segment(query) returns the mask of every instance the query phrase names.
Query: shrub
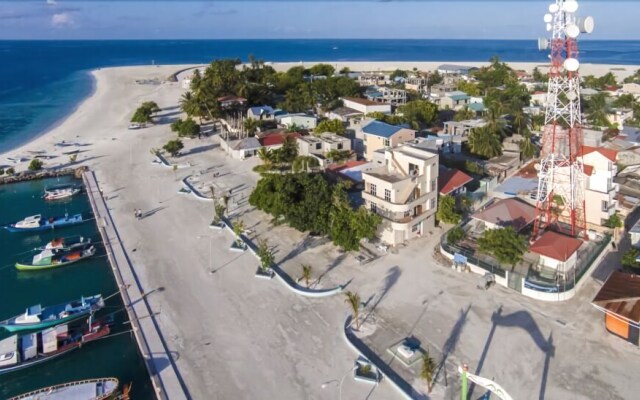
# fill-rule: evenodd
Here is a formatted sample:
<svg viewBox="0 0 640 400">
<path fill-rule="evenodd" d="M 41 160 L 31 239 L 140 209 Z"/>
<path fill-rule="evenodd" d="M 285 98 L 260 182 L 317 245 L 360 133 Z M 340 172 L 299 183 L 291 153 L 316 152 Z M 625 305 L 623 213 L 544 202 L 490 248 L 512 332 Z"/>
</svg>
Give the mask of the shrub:
<svg viewBox="0 0 640 400">
<path fill-rule="evenodd" d="M 36 171 L 42 169 L 43 165 L 43 163 L 41 160 L 37 159 L 33 159 L 30 163 L 28 167 L 28 169 L 32 171 Z"/>
<path fill-rule="evenodd" d="M 15 169 L 13 167 L 11 167 L 9 168 L 4 172 L 8 175 L 12 175 L 15 174 Z"/>
<path fill-rule="evenodd" d="M 461 227 L 457 226 L 450 230 L 447 234 L 447 241 L 451 244 L 455 245 L 465 237 L 465 232 Z"/>
<path fill-rule="evenodd" d="M 171 140 L 166 143 L 163 147 L 163 149 L 169 153 L 170 155 L 174 157 L 178 155 L 180 151 L 184 148 L 184 146 L 181 140 L 177 139 L 173 140 Z"/>
</svg>

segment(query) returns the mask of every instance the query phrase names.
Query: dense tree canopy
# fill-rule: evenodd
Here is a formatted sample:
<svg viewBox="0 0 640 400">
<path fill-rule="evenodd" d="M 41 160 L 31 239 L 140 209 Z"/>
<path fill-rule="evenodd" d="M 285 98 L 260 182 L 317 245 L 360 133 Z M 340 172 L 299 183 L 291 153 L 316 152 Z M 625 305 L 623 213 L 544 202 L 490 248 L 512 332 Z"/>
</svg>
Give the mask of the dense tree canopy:
<svg viewBox="0 0 640 400">
<path fill-rule="evenodd" d="M 437 117 L 437 107 L 435 104 L 425 100 L 415 100 L 407 103 L 399 107 L 399 112 L 402 116 L 405 122 L 409 123 L 413 129 L 418 130 L 433 125 Z"/>
<path fill-rule="evenodd" d="M 168 152 L 171 156 L 177 156 L 179 153 L 184 147 L 183 143 L 180 139 L 176 139 L 174 140 L 169 140 L 163 147 L 164 150 Z"/>
<path fill-rule="evenodd" d="M 155 102 L 151 101 L 147 101 L 142 103 L 136 110 L 130 122 L 141 123 L 149 123 L 153 122 L 153 114 L 161 110 Z"/>
<path fill-rule="evenodd" d="M 489 66 L 480 68 L 479 70 L 475 71 L 474 76 L 478 81 L 478 87 L 482 92 L 490 88 L 495 88 L 509 83 L 513 83 L 517 81 L 515 73 L 507 64 L 503 62 L 497 57 L 493 57 L 490 61 L 491 63 Z"/>
<path fill-rule="evenodd" d="M 341 185 L 336 185 L 332 188 L 324 178 L 318 174 L 298 173 L 300 174 L 266 174 L 259 182 L 249 198 L 250 204 L 273 216 L 276 223 L 286 223 L 292 227 L 301 231 L 310 231 L 331 236 L 335 244 L 347 250 L 357 249 L 362 238 L 372 238 L 380 221 L 380 217 L 370 213 L 364 209 L 353 210 L 346 201 L 346 195 Z"/>
<path fill-rule="evenodd" d="M 523 259 L 523 255 L 527 250 L 528 246 L 526 237 L 520 235 L 510 226 L 505 228 L 493 229 L 484 230 L 482 237 L 478 238 L 479 251 L 491 255 L 497 259 L 500 263 L 514 266 Z"/>
<path fill-rule="evenodd" d="M 500 136 L 490 129 L 489 127 L 485 126 L 485 127 L 473 129 L 473 130 L 469 136 L 469 140 L 468 142 L 471 152 L 485 158 L 490 158 L 498 156 L 502 154 L 502 144 Z"/>
<path fill-rule="evenodd" d="M 436 215 L 436 220 L 446 223 L 455 224 L 459 223 L 462 217 L 459 213 L 456 212 L 456 201 L 454 197 L 446 195 L 442 195 L 439 199 L 438 204 Z"/>
<path fill-rule="evenodd" d="M 171 124 L 171 130 L 177 133 L 179 137 L 193 137 L 199 134 L 200 130 L 200 126 L 192 119 L 189 117 L 184 120 L 180 119 L 177 120 Z"/>
<path fill-rule="evenodd" d="M 325 132 L 330 132 L 335 133 L 339 135 L 343 135 L 345 133 L 345 129 L 344 125 L 342 121 L 337 119 L 328 119 L 320 122 L 315 129 L 315 132 L 319 134 Z"/>
</svg>

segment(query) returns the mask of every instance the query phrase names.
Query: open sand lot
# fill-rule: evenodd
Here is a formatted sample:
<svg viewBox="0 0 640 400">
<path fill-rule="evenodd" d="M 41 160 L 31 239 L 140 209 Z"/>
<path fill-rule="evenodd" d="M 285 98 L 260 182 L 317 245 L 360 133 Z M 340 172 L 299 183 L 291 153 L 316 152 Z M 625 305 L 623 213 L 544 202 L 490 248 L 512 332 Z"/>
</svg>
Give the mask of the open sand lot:
<svg viewBox="0 0 640 400">
<path fill-rule="evenodd" d="M 167 124 L 179 116 L 180 82 L 140 86 L 134 79 L 164 78 L 183 66 L 109 68 L 96 71 L 97 91 L 61 125 L 30 143 L 1 157 L 39 149 L 55 155 L 70 149 L 52 145 L 61 140 L 84 143 L 78 162 L 95 170 L 127 250 L 148 292 L 157 289 L 148 296 L 191 396 L 196 399 L 338 399 L 340 379 L 352 368 L 356 355 L 343 339 L 342 328 L 349 311 L 342 296 L 323 299 L 307 299 L 294 294 L 277 280 L 265 281 L 252 277 L 259 262 L 249 253 L 232 253 L 228 248 L 233 239 L 229 233 L 207 229 L 212 216 L 212 204 L 178 193 L 181 178 L 204 171 L 220 172 L 219 189 L 243 185 L 238 198 L 230 203 L 231 215 L 241 215 L 256 238 L 266 238 L 277 248 L 276 261 L 287 258 L 283 267 L 295 277 L 301 263 L 312 263 L 316 277 L 330 268 L 321 282 L 322 288 L 351 281 L 347 289 L 358 292 L 375 314 L 376 326 L 364 339 L 386 362 L 391 360 L 386 348 L 407 336 L 413 336 L 436 353 L 448 352 L 446 381 L 442 373 L 431 398 L 458 398 L 459 380 L 453 369 L 460 363 L 469 363 L 471 373 L 478 370 L 483 377 L 494 378 L 516 399 L 633 399 L 640 390 L 635 371 L 640 362 L 638 349 L 604 332 L 603 316 L 588 304 L 615 261 L 615 253 L 608 257 L 576 298 L 563 304 L 540 303 L 497 286 L 486 292 L 476 289 L 477 276 L 456 273 L 436 263 L 432 251 L 438 240 L 439 230 L 394 254 L 385 255 L 361 267 L 350 253 L 342 257 L 325 245 L 296 249 L 305 236 L 285 227 L 272 228 L 263 214 L 250 208 L 245 200 L 259 176 L 250 170 L 258 160 L 232 161 L 219 149 L 216 137 L 188 140 L 180 162 L 192 162 L 192 167 L 175 171 L 152 163 L 149 149 L 159 147 L 173 136 Z M 388 399 L 401 398 L 386 380 L 375 388 L 347 378 L 342 386 L 344 399 Z M 137 103 L 153 99 L 162 109 L 157 125 L 136 131 L 127 130 L 128 121 Z M 419 390 L 424 386 L 415 380 L 417 370 L 393 362 L 392 367 Z M 132 214 L 136 207 L 150 215 L 139 221 Z M 67 163 L 67 157 L 60 155 L 44 165 Z M 483 392 L 477 387 L 474 399 Z"/>
</svg>

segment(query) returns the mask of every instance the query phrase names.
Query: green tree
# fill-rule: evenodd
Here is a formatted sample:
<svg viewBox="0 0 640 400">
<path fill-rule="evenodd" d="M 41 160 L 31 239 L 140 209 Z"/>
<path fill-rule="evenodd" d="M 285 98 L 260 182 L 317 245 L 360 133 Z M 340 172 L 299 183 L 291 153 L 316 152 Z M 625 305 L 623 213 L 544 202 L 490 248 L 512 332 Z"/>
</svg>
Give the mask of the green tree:
<svg viewBox="0 0 640 400">
<path fill-rule="evenodd" d="M 6 169 L 5 172 L 7 175 L 11 175 L 15 174 L 15 169 L 12 167 L 10 167 Z"/>
<path fill-rule="evenodd" d="M 447 233 L 447 237 L 446 237 L 448 242 L 454 245 L 461 241 L 465 237 L 465 233 L 464 229 L 458 226 L 457 226 L 453 228 Z"/>
<path fill-rule="evenodd" d="M 170 126 L 171 130 L 177 133 L 179 137 L 194 137 L 200 133 L 200 126 L 192 119 L 189 116 L 186 120 L 179 119 L 173 122 Z"/>
<path fill-rule="evenodd" d="M 324 64 L 320 63 L 315 65 L 310 68 L 309 72 L 314 76 L 323 76 L 330 77 L 334 75 L 335 71 L 334 67 L 332 65 L 328 64 Z"/>
<path fill-rule="evenodd" d="M 406 78 L 408 75 L 406 71 L 398 69 L 396 69 L 396 70 L 392 72 L 390 76 L 390 80 L 394 81 L 397 77 Z"/>
<path fill-rule="evenodd" d="M 632 94 L 622 94 L 614 100 L 612 104 L 614 107 L 621 108 L 629 108 L 633 109 L 636 106 L 637 102 L 636 97 Z"/>
<path fill-rule="evenodd" d="M 427 87 L 431 87 L 434 85 L 439 84 L 443 82 L 444 78 L 438 71 L 434 71 L 436 72 L 430 73 L 427 77 Z"/>
<path fill-rule="evenodd" d="M 179 101 L 180 107 L 182 111 L 186 113 L 188 117 L 198 117 L 202 125 L 202 108 L 199 100 L 196 96 L 192 91 L 188 91 L 183 93 Z"/>
<path fill-rule="evenodd" d="M 433 388 L 434 379 L 437 367 L 435 361 L 430 355 L 428 350 L 421 356 L 422 363 L 420 377 L 427 383 L 428 387 L 428 392 L 431 393 Z"/>
<path fill-rule="evenodd" d="M 327 119 L 322 121 L 318 124 L 314 130 L 315 133 L 319 134 L 325 132 L 331 132 L 340 135 L 344 135 L 346 130 L 342 121 L 337 119 Z"/>
<path fill-rule="evenodd" d="M 625 225 L 624 224 L 618 213 L 616 212 L 607 219 L 604 224 L 605 227 L 613 229 L 617 228 L 621 228 Z"/>
<path fill-rule="evenodd" d="M 242 247 L 244 246 L 244 242 L 242 238 L 242 234 L 243 234 L 245 230 L 245 226 L 243 221 L 240 219 L 238 219 L 234 221 L 232 225 L 233 231 L 236 237 L 236 246 L 238 247 Z"/>
<path fill-rule="evenodd" d="M 184 147 L 183 143 L 180 139 L 177 139 L 173 140 L 169 140 L 163 147 L 163 149 L 169 153 L 172 157 L 176 157 Z"/>
<path fill-rule="evenodd" d="M 409 102 L 399 107 L 399 113 L 403 115 L 404 120 L 410 124 L 414 130 L 419 130 L 422 128 L 431 126 L 436 121 L 438 109 L 436 105 L 426 100 L 417 100 L 415 101 Z"/>
<path fill-rule="evenodd" d="M 476 112 L 472 110 L 467 107 L 464 107 L 456 112 L 454 116 L 454 121 L 462 121 L 472 119 L 476 117 Z"/>
<path fill-rule="evenodd" d="M 257 154 L 258 158 L 262 161 L 263 165 L 268 166 L 270 165 L 272 161 L 271 152 L 268 148 L 264 147 L 262 147 L 258 150 Z"/>
<path fill-rule="evenodd" d="M 609 107 L 607 103 L 607 97 L 608 97 L 606 93 L 599 93 L 590 97 L 588 101 L 586 101 L 585 105 L 585 111 L 589 122 L 597 126 L 602 126 L 606 127 L 610 125 L 607 116 L 609 111 Z"/>
<path fill-rule="evenodd" d="M 341 164 L 345 162 L 351 158 L 352 154 L 353 153 L 349 150 L 341 150 L 333 149 L 328 152 L 325 155 L 326 158 L 334 162 L 334 163 Z"/>
<path fill-rule="evenodd" d="M 243 125 L 244 129 L 248 135 L 250 137 L 254 137 L 260 125 L 259 120 L 251 118 L 249 118 L 244 121 Z"/>
<path fill-rule="evenodd" d="M 260 268 L 265 272 L 270 270 L 275 258 L 273 252 L 269 246 L 267 241 L 262 240 L 264 241 L 260 241 L 257 251 L 258 258 L 260 259 Z"/>
<path fill-rule="evenodd" d="M 309 282 L 311 278 L 312 274 L 312 268 L 310 265 L 304 264 L 302 266 L 302 278 L 305 282 L 306 287 L 308 288 L 309 286 Z"/>
<path fill-rule="evenodd" d="M 513 227 L 507 227 L 496 229 L 488 229 L 484 231 L 482 237 L 478 238 L 479 251 L 483 253 L 492 255 L 496 260 L 502 264 L 506 264 L 514 266 L 523 259 L 524 254 L 528 248 L 526 237 L 518 234 Z"/>
<path fill-rule="evenodd" d="M 626 252 L 625 252 L 621 260 L 621 263 L 625 270 L 630 271 L 636 273 L 640 272 L 640 262 L 637 261 L 638 257 L 640 257 L 640 249 L 633 247 Z"/>
<path fill-rule="evenodd" d="M 221 222 L 222 217 L 223 217 L 226 210 L 226 207 L 222 204 L 216 202 L 214 206 L 214 219 L 213 223 L 217 225 Z"/>
<path fill-rule="evenodd" d="M 541 73 L 538 67 L 534 67 L 533 71 L 532 72 L 532 77 L 535 82 L 544 82 L 548 81 L 548 75 L 546 74 Z"/>
<path fill-rule="evenodd" d="M 480 91 L 478 87 L 478 85 L 473 82 L 469 81 L 465 81 L 461 80 L 457 85 L 457 89 L 466 93 L 467 95 L 472 96 L 478 96 L 480 95 Z"/>
<path fill-rule="evenodd" d="M 69 155 L 69 162 L 73 164 L 74 163 L 77 161 L 78 154 L 77 153 L 75 154 Z"/>
<path fill-rule="evenodd" d="M 309 172 L 315 168 L 319 167 L 320 163 L 319 163 L 318 159 L 312 156 L 299 156 L 294 159 L 292 164 L 292 168 L 293 172 Z"/>
<path fill-rule="evenodd" d="M 459 223 L 462 217 L 459 213 L 456 212 L 456 201 L 454 197 L 446 195 L 441 195 L 438 202 L 438 206 L 436 214 L 436 219 L 442 222 L 451 224 L 455 224 Z"/>
<path fill-rule="evenodd" d="M 502 143 L 499 135 L 496 134 L 487 126 L 479 128 L 473 129 L 469 137 L 468 143 L 472 153 L 486 158 L 490 158 L 498 156 L 502 154 Z"/>
<path fill-rule="evenodd" d="M 529 159 L 535 155 L 536 148 L 531 139 L 531 131 L 527 130 L 523 132 L 523 139 L 519 144 L 521 152 L 522 159 L 524 160 Z"/>
<path fill-rule="evenodd" d="M 43 168 L 43 162 L 39 159 L 35 158 L 33 159 L 32 159 L 28 167 L 28 170 L 33 171 L 37 171 Z"/>
<path fill-rule="evenodd" d="M 346 297 L 345 301 L 349 306 L 353 316 L 353 322 L 355 322 L 355 327 L 357 331 L 360 327 L 360 320 L 359 315 L 361 303 L 361 299 L 359 295 L 350 291 L 345 292 L 345 297 Z"/>
</svg>

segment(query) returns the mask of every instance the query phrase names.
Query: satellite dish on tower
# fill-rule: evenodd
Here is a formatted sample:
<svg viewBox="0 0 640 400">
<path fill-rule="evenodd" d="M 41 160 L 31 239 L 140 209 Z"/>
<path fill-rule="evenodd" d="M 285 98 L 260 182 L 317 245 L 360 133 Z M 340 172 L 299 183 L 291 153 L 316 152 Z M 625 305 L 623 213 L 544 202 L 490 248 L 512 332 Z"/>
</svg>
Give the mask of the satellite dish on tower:
<svg viewBox="0 0 640 400">
<path fill-rule="evenodd" d="M 577 93 L 575 91 L 571 91 L 566 94 L 568 100 L 573 101 L 577 99 L 578 97 Z"/>
<path fill-rule="evenodd" d="M 552 27 L 553 26 L 549 23 L 546 24 L 546 29 L 547 31 L 551 31 Z"/>
<path fill-rule="evenodd" d="M 581 32 L 589 34 L 593 32 L 594 28 L 594 21 L 593 17 L 589 16 L 587 17 L 583 17 L 577 18 L 576 23 Z"/>
<path fill-rule="evenodd" d="M 549 47 L 549 42 L 547 38 L 538 38 L 538 49 L 542 51 L 543 50 L 547 50 Z"/>
<path fill-rule="evenodd" d="M 548 23 L 552 22 L 553 18 L 552 14 L 545 14 L 544 17 L 544 22 L 547 23 Z"/>
<path fill-rule="evenodd" d="M 574 0 L 567 0 L 563 3 L 562 10 L 569 13 L 574 13 L 578 10 L 579 6 L 578 2 Z"/>
<path fill-rule="evenodd" d="M 578 70 L 580 65 L 579 61 L 577 59 L 573 58 L 567 58 L 564 63 L 564 67 L 567 71 L 574 72 Z"/>
<path fill-rule="evenodd" d="M 566 26 L 565 31 L 566 35 L 571 38 L 574 39 L 578 37 L 580 33 L 580 29 L 577 25 L 573 24 L 570 24 Z"/>
<path fill-rule="evenodd" d="M 555 3 L 553 3 L 549 5 L 549 12 L 553 14 L 559 11 L 559 6 Z"/>
</svg>

